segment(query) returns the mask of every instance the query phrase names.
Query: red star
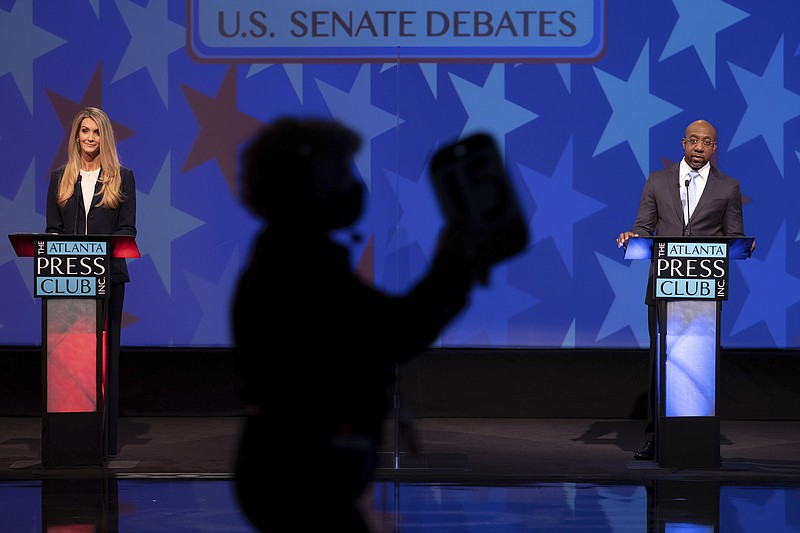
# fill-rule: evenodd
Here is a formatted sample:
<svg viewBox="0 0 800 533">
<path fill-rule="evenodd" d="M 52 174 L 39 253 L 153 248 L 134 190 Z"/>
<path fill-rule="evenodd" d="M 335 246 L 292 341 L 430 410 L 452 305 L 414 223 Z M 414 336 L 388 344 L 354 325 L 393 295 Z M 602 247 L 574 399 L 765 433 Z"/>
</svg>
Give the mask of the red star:
<svg viewBox="0 0 800 533">
<path fill-rule="evenodd" d="M 238 167 L 238 147 L 242 142 L 250 140 L 264 124 L 260 121 L 237 110 L 237 88 L 236 67 L 231 65 L 215 98 L 211 98 L 186 86 L 182 86 L 186 98 L 191 107 L 200 126 L 200 130 L 181 171 L 186 172 L 211 159 L 215 159 L 232 193 L 236 196 Z"/>
<path fill-rule="evenodd" d="M 132 314 L 125 311 L 123 311 L 121 322 L 122 322 L 121 327 L 123 329 L 139 321 L 138 316 Z"/>
<path fill-rule="evenodd" d="M 45 177 L 49 180 L 50 173 L 56 168 L 64 164 L 67 159 L 67 148 L 72 141 L 70 129 L 75 115 L 83 109 L 90 106 L 102 108 L 102 65 L 99 63 L 80 102 L 75 102 L 48 90 L 46 92 L 56 114 L 66 133 L 65 137 L 51 165 L 50 171 Z M 114 121 L 110 116 L 117 143 L 132 136 L 135 131 Z"/>
<path fill-rule="evenodd" d="M 362 255 L 357 264 L 356 271 L 357 276 L 365 283 L 371 286 L 374 286 L 374 235 L 371 235 L 363 252 Z"/>
</svg>

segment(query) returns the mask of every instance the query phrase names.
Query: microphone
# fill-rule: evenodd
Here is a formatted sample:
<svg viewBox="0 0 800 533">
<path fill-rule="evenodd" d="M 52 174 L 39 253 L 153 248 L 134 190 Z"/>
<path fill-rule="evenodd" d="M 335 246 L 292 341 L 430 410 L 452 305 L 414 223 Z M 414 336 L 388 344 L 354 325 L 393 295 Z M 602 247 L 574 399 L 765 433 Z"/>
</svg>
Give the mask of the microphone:
<svg viewBox="0 0 800 533">
<path fill-rule="evenodd" d="M 690 181 L 691 180 L 687 179 L 683 182 L 686 188 L 686 212 L 687 216 L 686 221 L 686 235 L 692 236 L 692 233 L 690 227 L 690 223 L 689 200 L 689 189 Z"/>
</svg>

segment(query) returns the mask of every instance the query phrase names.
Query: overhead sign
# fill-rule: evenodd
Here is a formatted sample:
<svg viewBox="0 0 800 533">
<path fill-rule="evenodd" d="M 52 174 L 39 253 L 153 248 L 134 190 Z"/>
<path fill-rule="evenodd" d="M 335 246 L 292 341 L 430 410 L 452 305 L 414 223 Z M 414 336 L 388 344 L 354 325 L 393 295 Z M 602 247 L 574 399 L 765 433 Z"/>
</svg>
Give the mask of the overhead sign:
<svg viewBox="0 0 800 533">
<path fill-rule="evenodd" d="M 345 1 L 323 0 L 187 0 L 187 51 L 198 62 L 262 62 L 279 63 L 322 62 L 550 62 L 598 61 L 606 51 L 607 0 L 359 0 Z"/>
</svg>

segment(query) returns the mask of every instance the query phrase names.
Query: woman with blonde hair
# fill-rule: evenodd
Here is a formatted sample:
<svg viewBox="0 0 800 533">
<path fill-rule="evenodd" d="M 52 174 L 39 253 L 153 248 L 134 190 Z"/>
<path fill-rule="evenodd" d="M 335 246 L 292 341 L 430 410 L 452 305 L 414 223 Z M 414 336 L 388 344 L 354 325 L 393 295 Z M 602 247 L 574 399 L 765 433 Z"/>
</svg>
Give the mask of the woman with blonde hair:
<svg viewBox="0 0 800 533">
<path fill-rule="evenodd" d="M 46 233 L 66 234 L 121 235 L 136 236 L 136 191 L 133 171 L 121 165 L 112 124 L 106 113 L 97 107 L 86 107 L 77 113 L 68 134 L 67 162 L 51 173 L 46 206 Z M 112 258 L 110 275 L 111 289 L 108 304 L 107 336 L 108 340 L 107 377 L 107 403 L 108 421 L 107 454 L 112 456 L 117 454 L 118 372 L 121 322 L 125 285 L 130 280 L 125 258 Z"/>
</svg>

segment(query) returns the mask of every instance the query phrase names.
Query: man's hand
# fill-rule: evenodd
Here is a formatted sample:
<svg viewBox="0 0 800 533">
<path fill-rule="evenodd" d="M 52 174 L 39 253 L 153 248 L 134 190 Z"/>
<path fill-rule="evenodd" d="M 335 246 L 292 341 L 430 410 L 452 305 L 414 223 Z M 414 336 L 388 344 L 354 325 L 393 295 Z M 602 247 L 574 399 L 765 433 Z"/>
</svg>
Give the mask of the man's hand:
<svg viewBox="0 0 800 533">
<path fill-rule="evenodd" d="M 627 232 L 620 233 L 616 240 L 618 248 L 623 247 L 623 246 L 627 247 L 627 244 L 630 237 L 638 237 L 638 235 L 630 231 L 625 231 Z"/>
</svg>

